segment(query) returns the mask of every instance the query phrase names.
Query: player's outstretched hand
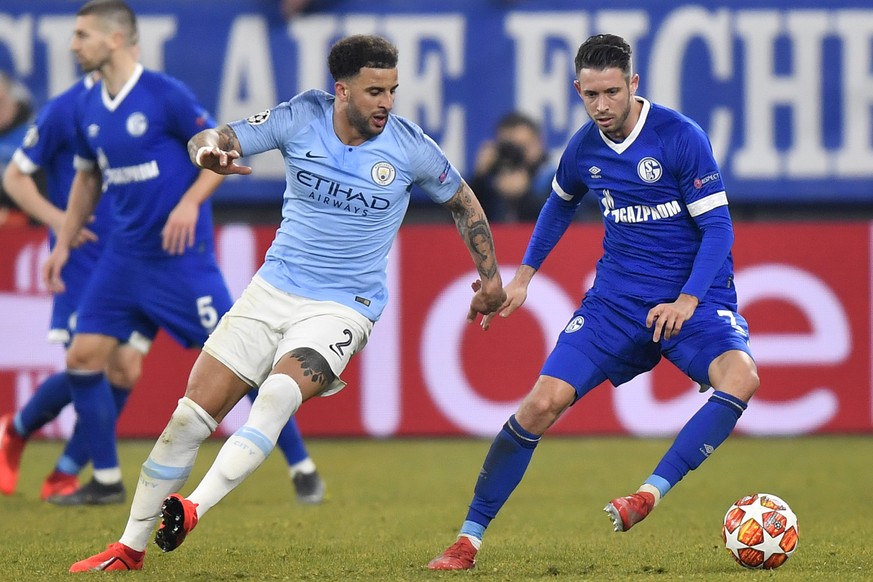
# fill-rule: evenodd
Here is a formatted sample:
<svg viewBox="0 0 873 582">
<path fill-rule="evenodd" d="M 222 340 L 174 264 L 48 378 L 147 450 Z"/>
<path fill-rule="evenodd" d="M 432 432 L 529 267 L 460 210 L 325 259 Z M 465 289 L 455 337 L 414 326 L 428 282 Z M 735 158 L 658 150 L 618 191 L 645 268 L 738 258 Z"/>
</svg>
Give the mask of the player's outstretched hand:
<svg viewBox="0 0 873 582">
<path fill-rule="evenodd" d="M 198 149 L 195 158 L 195 162 L 199 167 L 210 170 L 218 174 L 227 175 L 235 174 L 246 175 L 253 173 L 251 167 L 237 164 L 236 160 L 240 158 L 241 154 L 235 150 L 225 151 L 215 146 L 205 146 Z"/>
<path fill-rule="evenodd" d="M 482 321 L 482 326 L 483 330 L 488 330 L 494 316 L 499 314 L 501 318 L 507 318 L 519 308 L 523 305 L 527 297 L 527 284 L 519 281 L 514 277 L 504 289 L 506 297 L 499 309 L 486 315 Z"/>
<path fill-rule="evenodd" d="M 481 313 L 486 317 L 493 313 L 503 305 L 506 296 L 498 277 L 496 285 L 492 285 L 490 289 L 486 289 L 478 279 L 472 283 L 471 287 L 475 293 L 471 301 L 470 308 L 468 312 L 467 321 L 471 323 L 475 321 L 477 314 Z M 488 329 L 484 325 L 484 318 L 483 321 L 483 329 Z"/>
<path fill-rule="evenodd" d="M 43 280 L 47 288 L 53 293 L 61 293 L 65 291 L 65 286 L 61 277 L 61 272 L 68 260 L 69 256 L 69 251 L 60 245 L 56 245 L 47 260 L 43 265 L 41 270 Z"/>
<path fill-rule="evenodd" d="M 649 311 L 646 321 L 646 327 L 654 327 L 653 336 L 653 341 L 657 343 L 662 338 L 668 340 L 678 335 L 683 325 L 693 314 L 699 302 L 696 296 L 682 293 L 675 302 L 658 304 Z"/>
</svg>

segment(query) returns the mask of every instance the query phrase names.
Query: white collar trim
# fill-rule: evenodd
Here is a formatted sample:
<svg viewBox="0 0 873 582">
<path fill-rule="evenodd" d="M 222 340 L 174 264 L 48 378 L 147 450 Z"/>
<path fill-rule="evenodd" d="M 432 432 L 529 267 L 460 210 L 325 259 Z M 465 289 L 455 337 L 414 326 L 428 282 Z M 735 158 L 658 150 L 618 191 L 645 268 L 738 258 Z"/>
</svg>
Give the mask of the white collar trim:
<svg viewBox="0 0 873 582">
<path fill-rule="evenodd" d="M 627 150 L 634 142 L 642 130 L 646 121 L 651 106 L 649 101 L 644 98 L 639 96 L 634 96 L 636 100 L 642 103 L 642 109 L 638 120 L 634 128 L 627 138 L 620 142 L 614 142 L 601 131 L 603 130 L 598 130 L 602 139 L 606 144 L 610 148 L 617 153 L 620 154 Z"/>
<path fill-rule="evenodd" d="M 105 80 L 102 81 L 101 90 L 102 101 L 105 107 L 110 111 L 115 111 L 120 105 L 136 84 L 140 78 L 144 69 L 140 63 L 137 63 L 133 73 L 116 96 L 113 98 L 110 97 L 106 86 Z"/>
</svg>

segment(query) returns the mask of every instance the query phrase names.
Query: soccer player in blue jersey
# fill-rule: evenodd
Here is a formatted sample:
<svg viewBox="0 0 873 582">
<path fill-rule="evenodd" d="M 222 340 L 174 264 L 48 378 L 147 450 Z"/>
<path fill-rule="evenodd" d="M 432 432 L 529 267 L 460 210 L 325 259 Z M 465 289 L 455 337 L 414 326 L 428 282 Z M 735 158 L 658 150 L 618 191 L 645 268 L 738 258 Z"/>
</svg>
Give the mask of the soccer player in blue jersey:
<svg viewBox="0 0 873 582">
<path fill-rule="evenodd" d="M 259 272 L 210 337 L 193 368 L 185 394 L 143 466 L 127 526 L 120 540 L 103 552 L 74 564 L 70 571 L 141 569 L 147 542 L 160 515 L 162 521 L 154 541 L 166 552 L 176 548 L 209 510 L 259 466 L 274 447 L 279 430 L 306 399 L 333 394 L 346 386 L 340 375 L 353 355 L 363 348 L 388 299 L 386 284 L 387 257 L 409 203 L 411 187 L 416 184 L 451 212 L 459 232 L 471 254 L 480 277 L 468 311 L 468 320 L 495 311 L 505 300 L 490 228 L 477 198 L 439 148 L 417 125 L 391 113 L 398 84 L 396 48 L 381 37 L 356 35 L 341 40 L 332 47 L 327 61 L 334 80 L 334 94 L 312 89 L 252 117 L 198 133 L 187 145 L 193 163 L 221 174 L 249 174 L 252 168 L 236 164 L 237 158 L 276 149 L 283 153 L 287 179 L 280 227 Z M 187 498 L 176 494 L 190 473 L 199 446 L 240 398 L 254 385 L 261 389 L 246 423 L 227 441 L 204 478 Z"/>
<path fill-rule="evenodd" d="M 724 187 L 707 137 L 697 124 L 678 113 L 635 95 L 639 80 L 632 67 L 631 49 L 621 37 L 603 34 L 591 37 L 580 46 L 575 59 L 576 78 L 574 85 L 591 119 L 572 137 L 561 158 L 551 194 L 538 219 L 520 267 L 506 288 L 507 298 L 499 313 L 506 318 L 524 303 L 531 280 L 567 228 L 586 193 L 599 197 L 605 228 L 602 257 L 597 264 L 595 281 L 566 325 L 532 389 L 496 437 L 485 460 L 457 541 L 427 565 L 432 570 L 472 569 L 486 529 L 521 480 L 542 434 L 574 403 L 607 379 L 616 387 L 653 368 L 663 356 L 704 387 L 716 390 L 687 423 L 650 476 L 634 494 L 614 499 L 605 507 L 616 531 L 626 531 L 646 517 L 668 491 L 709 456 L 728 436 L 760 383 L 749 346 L 746 321 L 738 314 L 730 251 L 734 236 Z M 483 320 L 484 328 L 490 325 L 492 316 Z"/>
<path fill-rule="evenodd" d="M 75 136 L 74 112 L 77 98 L 94 84 L 95 73 L 87 76 L 44 106 L 13 156 L 3 175 L 3 188 L 25 213 L 50 228 L 50 245 L 54 245 L 55 233 L 60 230 L 74 173 L 73 163 Z M 57 416 L 72 399 L 65 373 L 56 373 L 44 380 L 23 408 L 14 415 L 8 414 L 0 418 L 0 494 L 12 495 L 18 480 L 20 458 L 27 438 Z M 72 252 L 63 273 L 67 289 L 54 297 L 48 341 L 68 346 L 75 330 L 76 313 L 83 290 L 99 258 L 110 229 L 111 218 L 108 198 L 100 201 L 87 225 L 79 234 L 81 246 Z M 40 498 L 50 501 L 75 493 L 79 487 L 77 475 L 89 459 L 84 427 L 78 423 L 53 472 L 45 479 Z M 109 358 L 106 372 L 116 410 L 120 413 L 134 384 L 140 375 L 142 351 L 126 343 L 119 344 Z M 42 195 L 33 175 L 40 170 L 44 173 L 48 198 Z M 99 498 L 104 502 L 124 500 L 118 492 Z"/>
<path fill-rule="evenodd" d="M 103 80 L 78 98 L 74 117 L 77 134 L 75 162 L 77 169 L 64 222 L 43 272 L 50 290 L 64 293 L 71 246 L 101 198 L 111 199 L 113 222 L 104 250 L 79 303 L 76 334 L 67 350 L 65 379 L 71 389 L 73 403 L 86 435 L 95 476 L 91 482 L 70 495 L 52 497 L 53 502 L 66 505 L 120 502 L 124 497 L 115 441 L 116 414 L 103 369 L 120 343 L 148 347 L 160 327 L 186 347 L 201 346 L 232 302 L 214 255 L 211 210 L 208 198 L 223 178 L 211 172 L 199 170 L 188 162 L 187 141 L 193 134 L 215 123 L 184 85 L 164 74 L 145 70 L 138 61 L 136 16 L 123 1 L 100 0 L 87 3 L 77 13 L 75 32 L 71 47 L 85 71 L 99 70 Z M 303 446 L 295 423 L 283 428 L 280 443 L 291 464 L 292 477 L 301 503 L 317 503 L 323 498 L 324 486 Z"/>
</svg>

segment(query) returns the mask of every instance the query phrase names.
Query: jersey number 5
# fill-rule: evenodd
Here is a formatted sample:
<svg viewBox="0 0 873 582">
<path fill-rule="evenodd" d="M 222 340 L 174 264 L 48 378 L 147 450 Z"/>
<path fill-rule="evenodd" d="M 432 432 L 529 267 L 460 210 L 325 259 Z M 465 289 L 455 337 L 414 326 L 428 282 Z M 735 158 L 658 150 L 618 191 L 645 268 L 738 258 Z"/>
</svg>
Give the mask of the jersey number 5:
<svg viewBox="0 0 873 582">
<path fill-rule="evenodd" d="M 196 301 L 198 313 L 201 325 L 208 331 L 212 331 L 219 320 L 217 311 L 212 304 L 213 300 L 212 296 L 204 296 L 198 298 Z"/>
</svg>

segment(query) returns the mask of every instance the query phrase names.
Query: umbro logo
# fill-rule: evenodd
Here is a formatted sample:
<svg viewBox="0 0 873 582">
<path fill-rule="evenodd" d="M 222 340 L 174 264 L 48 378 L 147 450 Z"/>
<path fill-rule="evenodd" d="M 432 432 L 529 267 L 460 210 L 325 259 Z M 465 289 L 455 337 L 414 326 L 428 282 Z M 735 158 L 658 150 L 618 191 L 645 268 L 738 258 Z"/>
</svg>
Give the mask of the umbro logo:
<svg viewBox="0 0 873 582">
<path fill-rule="evenodd" d="M 306 152 L 305 157 L 311 159 L 321 159 L 326 158 L 326 156 L 313 154 L 311 150 Z"/>
<path fill-rule="evenodd" d="M 600 178 L 601 169 L 597 166 L 593 166 L 588 169 L 588 171 L 593 178 Z"/>
</svg>

